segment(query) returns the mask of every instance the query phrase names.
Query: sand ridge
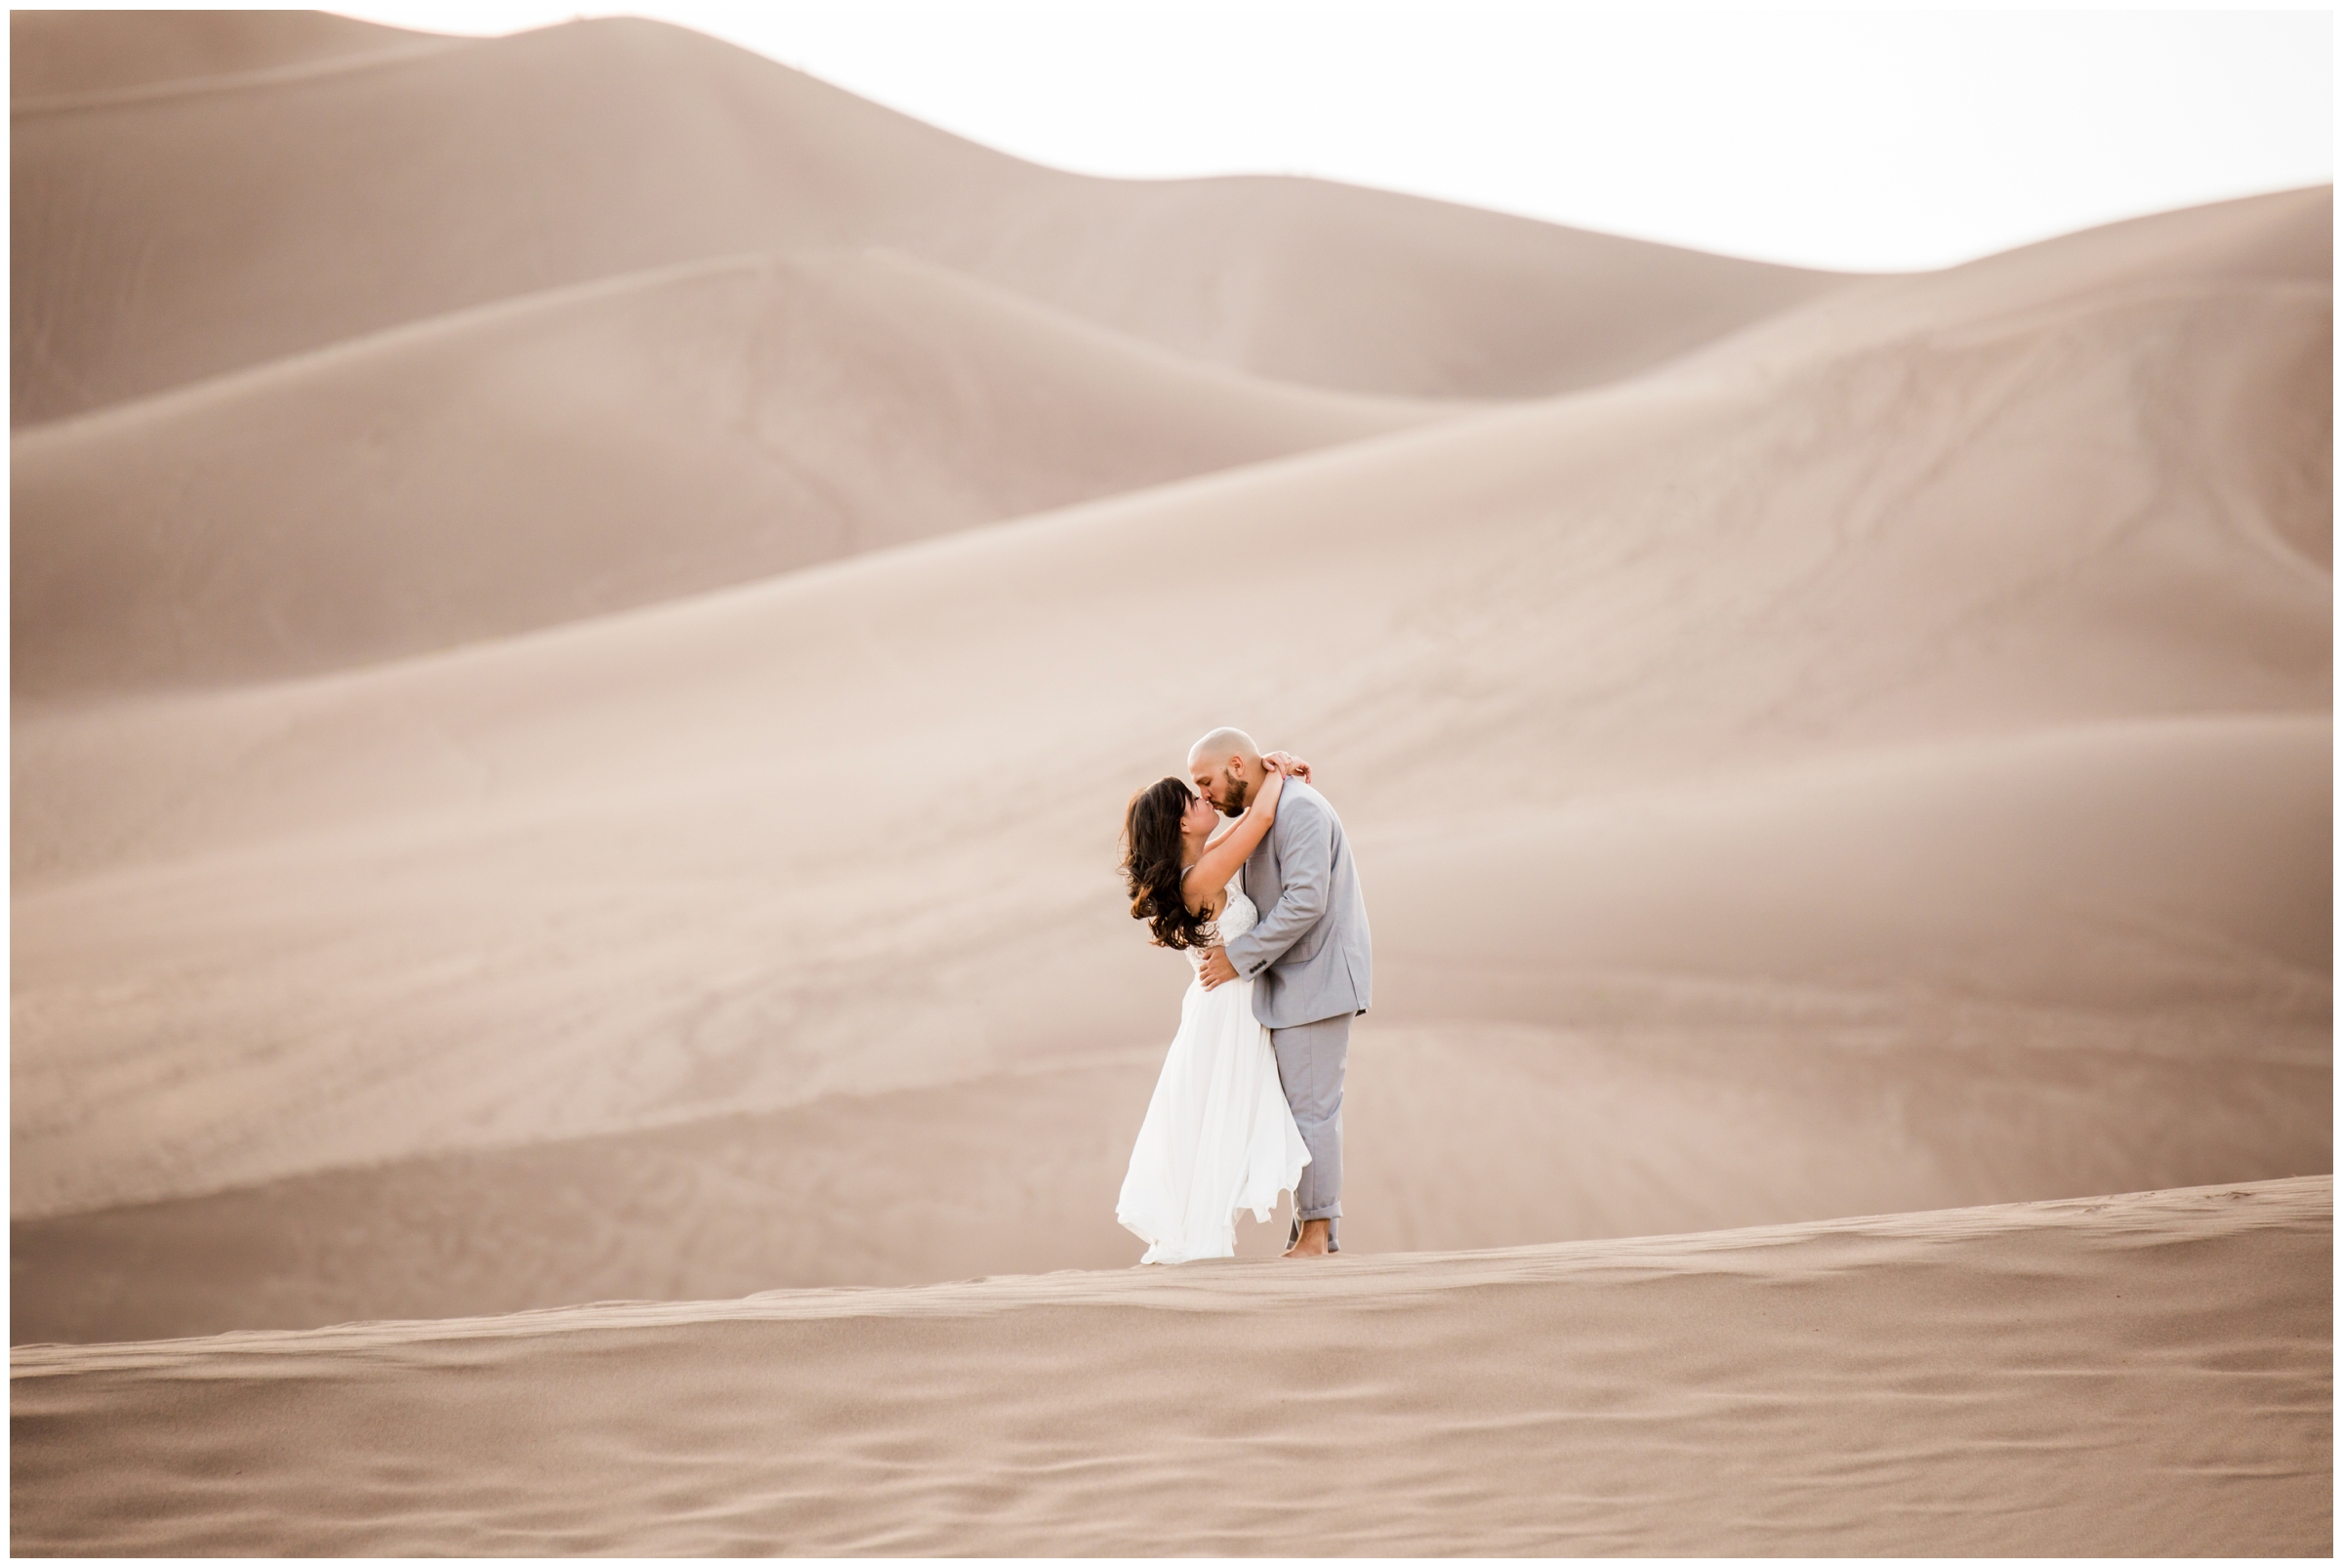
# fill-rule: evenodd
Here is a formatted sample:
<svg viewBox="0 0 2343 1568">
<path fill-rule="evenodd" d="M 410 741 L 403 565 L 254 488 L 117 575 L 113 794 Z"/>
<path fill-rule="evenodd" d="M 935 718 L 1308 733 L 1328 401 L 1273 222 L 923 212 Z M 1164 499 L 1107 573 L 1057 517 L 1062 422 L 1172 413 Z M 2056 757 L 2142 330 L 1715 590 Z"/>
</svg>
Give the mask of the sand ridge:
<svg viewBox="0 0 2343 1568">
<path fill-rule="evenodd" d="M 317 74 L 13 119 L 13 211 L 20 237 L 12 311 L 14 420 L 31 424 L 439 313 L 575 282 L 728 254 L 876 244 L 904 250 L 1190 357 L 1289 381 L 1396 395 L 1512 395 L 1592 385 L 1656 362 L 1844 281 L 1834 276 L 1687 252 L 1413 198 L 1300 180 L 1102 181 L 1045 170 L 971 144 L 773 62 L 675 26 L 625 18 L 594 20 Z"/>
<path fill-rule="evenodd" d="M 1325 1269 L 1298 1269 L 1286 1260 L 1209 1260 L 1201 1266 L 994 1275 L 917 1286 L 777 1290 L 727 1300 L 608 1300 L 497 1315 L 337 1324 L 303 1331 L 235 1331 L 210 1336 L 88 1344 L 21 1342 L 12 1346 L 12 1377 L 180 1368 L 203 1358 L 335 1356 L 442 1341 L 538 1337 L 710 1322 L 823 1320 L 851 1317 L 961 1317 L 1049 1306 L 1118 1306 L 1179 1311 L 1310 1311 L 1360 1300 L 1405 1300 L 1501 1284 L 1638 1284 L 1669 1275 L 1718 1272 L 1769 1278 L 1811 1277 L 1847 1267 L 1849 1247 L 1906 1265 L 1930 1251 L 2052 1227 L 2104 1244 L 2310 1224 L 2331 1204 L 2331 1176 L 2306 1176 L 2260 1182 L 1851 1217 L 1704 1232 L 1433 1253 L 1351 1254 Z"/>
<path fill-rule="evenodd" d="M 129 15 L 28 10 L 11 16 L 11 112 L 51 112 L 57 107 L 245 80 L 266 73 L 335 67 L 390 54 L 464 47 L 462 41 L 371 23 L 326 12 L 158 12 Z"/>
<path fill-rule="evenodd" d="M 1327 393 L 1192 362 L 902 255 L 869 251 L 719 259 L 513 300 L 406 326 L 22 433 L 14 444 L 16 692 L 29 702 L 296 675 L 470 643 L 789 571 L 815 562 L 1400 429 L 1457 412 L 1457 404 Z"/>
</svg>

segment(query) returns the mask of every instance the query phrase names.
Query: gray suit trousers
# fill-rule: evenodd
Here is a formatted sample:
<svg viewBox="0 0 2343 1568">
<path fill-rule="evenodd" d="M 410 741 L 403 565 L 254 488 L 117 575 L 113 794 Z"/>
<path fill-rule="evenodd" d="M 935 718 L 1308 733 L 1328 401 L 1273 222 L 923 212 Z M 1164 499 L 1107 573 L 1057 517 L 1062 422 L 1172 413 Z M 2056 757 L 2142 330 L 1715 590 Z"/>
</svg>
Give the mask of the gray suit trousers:
<svg viewBox="0 0 2343 1568">
<path fill-rule="evenodd" d="M 1341 1104 L 1352 1015 L 1347 1013 L 1295 1026 L 1271 1030 L 1270 1036 L 1282 1085 L 1311 1160 L 1303 1167 L 1295 1194 L 1295 1237 L 1301 1220 L 1323 1218 L 1330 1220 L 1329 1247 L 1338 1247 L 1342 1163 Z"/>
</svg>

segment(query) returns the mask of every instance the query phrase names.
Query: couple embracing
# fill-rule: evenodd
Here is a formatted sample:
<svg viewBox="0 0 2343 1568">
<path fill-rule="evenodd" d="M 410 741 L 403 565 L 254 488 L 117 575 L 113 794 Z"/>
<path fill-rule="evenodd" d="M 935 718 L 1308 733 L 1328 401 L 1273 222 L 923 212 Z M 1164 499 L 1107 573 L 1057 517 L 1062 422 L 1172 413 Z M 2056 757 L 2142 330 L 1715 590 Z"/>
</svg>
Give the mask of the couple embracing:
<svg viewBox="0 0 2343 1568">
<path fill-rule="evenodd" d="M 1186 952 L 1197 973 L 1182 999 L 1180 1021 L 1149 1104 L 1118 1202 L 1117 1218 L 1149 1245 L 1141 1263 L 1233 1257 L 1235 1217 L 1245 1209 L 1265 1222 L 1285 1190 L 1295 1194 L 1288 1258 L 1323 1257 L 1338 1251 L 1342 1156 L 1341 1104 L 1350 1022 L 1370 1005 L 1372 958 L 1368 922 L 1353 858 L 1338 816 L 1311 784 L 1308 764 L 1280 751 L 1262 755 L 1243 731 L 1223 728 L 1205 736 L 1189 753 L 1188 779 L 1168 776 L 1133 796 L 1127 812 L 1125 864 L 1133 918 L 1146 921 L 1155 943 Z"/>
</svg>

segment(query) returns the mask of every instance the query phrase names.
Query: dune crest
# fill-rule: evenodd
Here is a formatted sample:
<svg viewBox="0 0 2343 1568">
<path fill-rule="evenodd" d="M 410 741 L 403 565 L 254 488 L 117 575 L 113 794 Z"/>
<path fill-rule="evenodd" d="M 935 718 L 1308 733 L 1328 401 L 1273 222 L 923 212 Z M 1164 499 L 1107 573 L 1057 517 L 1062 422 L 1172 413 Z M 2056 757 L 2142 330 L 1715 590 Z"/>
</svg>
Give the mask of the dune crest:
<svg viewBox="0 0 2343 1568">
<path fill-rule="evenodd" d="M 57 107 L 61 100 L 88 101 L 100 95 L 121 95 L 323 63 L 348 62 L 386 53 L 455 45 L 456 41 L 316 11 L 21 11 L 11 12 L 11 109 Z"/>
<path fill-rule="evenodd" d="M 816 562 L 1404 428 L 1455 412 L 1455 404 L 1373 398 L 1290 387 L 1193 362 L 898 254 L 852 252 L 719 260 L 485 306 L 22 433 L 14 443 L 15 691 L 21 702 L 274 679 L 446 648 L 748 581 Z"/>
<path fill-rule="evenodd" d="M 975 145 L 749 53 L 661 22 L 605 18 L 382 61 L 379 68 L 254 81 L 235 89 L 15 113 L 13 120 L 12 417 L 21 428 L 496 300 L 715 257 L 878 244 L 905 251 L 1186 356 L 1277 379 L 1361 392 L 1417 396 L 1524 395 L 1586 387 L 1652 364 L 1844 281 L 1834 276 L 1687 252 L 1382 192 L 1298 180 L 1105 181 L 1048 171 Z"/>
</svg>

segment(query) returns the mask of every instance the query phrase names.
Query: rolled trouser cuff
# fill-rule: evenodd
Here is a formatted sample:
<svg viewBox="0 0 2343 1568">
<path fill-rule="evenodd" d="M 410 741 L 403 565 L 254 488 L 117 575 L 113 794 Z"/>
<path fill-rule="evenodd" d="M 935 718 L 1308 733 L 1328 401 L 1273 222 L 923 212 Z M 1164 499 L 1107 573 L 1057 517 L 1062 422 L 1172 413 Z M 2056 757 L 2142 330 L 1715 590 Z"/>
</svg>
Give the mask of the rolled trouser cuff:
<svg viewBox="0 0 2343 1568">
<path fill-rule="evenodd" d="M 1298 1243 L 1303 1223 L 1307 1218 L 1325 1218 L 1328 1223 L 1328 1246 L 1330 1252 L 1339 1252 L 1339 1205 L 1334 1214 L 1296 1215 L 1291 1222 L 1288 1241 L 1289 1246 Z"/>
</svg>

